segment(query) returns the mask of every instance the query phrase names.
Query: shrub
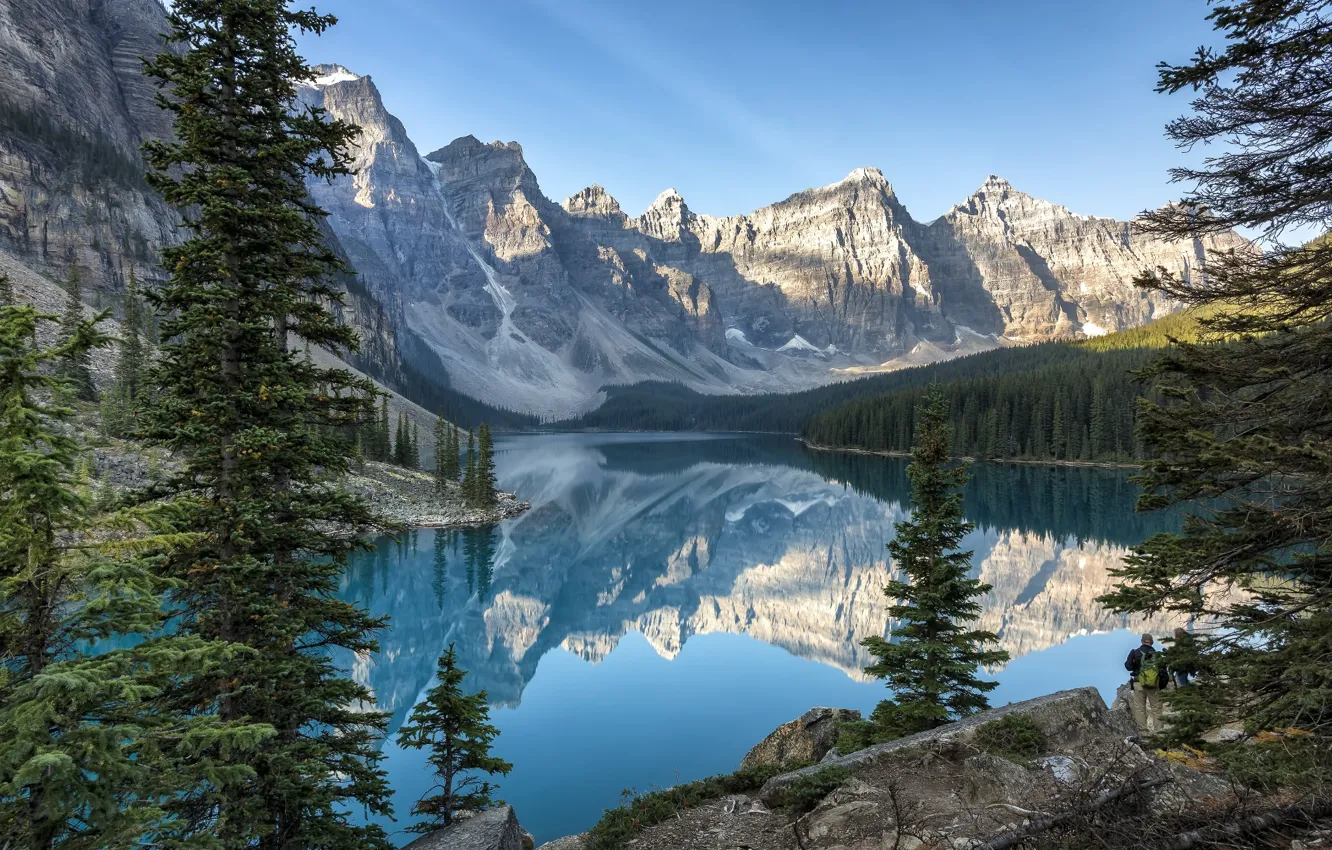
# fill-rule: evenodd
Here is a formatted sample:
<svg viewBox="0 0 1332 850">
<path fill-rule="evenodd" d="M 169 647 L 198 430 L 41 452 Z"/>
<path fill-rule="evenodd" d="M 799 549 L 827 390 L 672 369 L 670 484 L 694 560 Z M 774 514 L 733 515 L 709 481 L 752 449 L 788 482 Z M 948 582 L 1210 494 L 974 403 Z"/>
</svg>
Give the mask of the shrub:
<svg viewBox="0 0 1332 850">
<path fill-rule="evenodd" d="M 1028 758 L 1038 756 L 1048 748 L 1048 737 L 1028 715 L 1012 714 L 982 725 L 978 730 L 975 742 L 980 749 L 995 755 Z"/>
<path fill-rule="evenodd" d="M 812 810 L 821 800 L 844 783 L 850 778 L 850 772 L 841 766 L 829 765 L 812 774 L 801 776 L 782 793 L 781 805 L 790 813 L 797 816 Z"/>
<path fill-rule="evenodd" d="M 638 795 L 626 789 L 621 807 L 606 810 L 587 835 L 585 850 L 617 850 L 638 836 L 642 831 L 670 819 L 687 810 L 728 795 L 756 791 L 773 776 L 799 769 L 809 765 L 799 762 L 780 765 L 759 765 L 742 768 L 730 774 L 719 775 Z"/>
</svg>

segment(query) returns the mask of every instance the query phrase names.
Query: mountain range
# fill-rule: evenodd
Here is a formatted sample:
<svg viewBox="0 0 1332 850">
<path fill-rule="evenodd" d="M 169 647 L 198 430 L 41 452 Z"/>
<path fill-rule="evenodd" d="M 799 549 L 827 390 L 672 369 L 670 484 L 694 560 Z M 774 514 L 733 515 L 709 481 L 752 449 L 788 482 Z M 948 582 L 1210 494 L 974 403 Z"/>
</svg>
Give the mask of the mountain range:
<svg viewBox="0 0 1332 850">
<path fill-rule="evenodd" d="M 418 376 L 491 405 L 555 419 L 597 406 L 607 385 L 670 380 L 707 393 L 749 393 L 794 390 L 1011 344 L 1100 334 L 1139 325 L 1178 306 L 1131 283 L 1140 272 L 1160 265 L 1189 279 L 1206 272 L 1204 252 L 1247 244 L 1234 233 L 1171 244 L 1138 232 L 1131 222 L 1083 216 L 1021 192 L 994 175 L 940 218 L 925 224 L 912 218 L 881 171 L 862 167 L 833 185 L 806 190 L 746 215 L 715 217 L 694 212 L 677 192 L 668 188 L 641 215 L 631 216 L 601 186 L 591 186 L 558 203 L 545 196 L 518 143 L 484 143 L 469 135 L 423 155 L 369 78 L 337 65 L 320 65 L 299 98 L 359 127 L 351 176 L 308 187 L 329 214 L 329 237 L 355 268 L 342 318 L 358 326 L 366 345 L 353 364 L 398 387 Z M 143 182 L 138 144 L 171 131 L 136 60 L 161 48 L 164 14 L 156 0 L 36 1 L 0 5 L 0 177 L 0 250 L 50 276 L 72 263 L 83 269 L 96 294 L 113 302 L 132 267 L 148 282 L 158 278 L 156 251 L 178 237 L 171 214 Z"/>
</svg>

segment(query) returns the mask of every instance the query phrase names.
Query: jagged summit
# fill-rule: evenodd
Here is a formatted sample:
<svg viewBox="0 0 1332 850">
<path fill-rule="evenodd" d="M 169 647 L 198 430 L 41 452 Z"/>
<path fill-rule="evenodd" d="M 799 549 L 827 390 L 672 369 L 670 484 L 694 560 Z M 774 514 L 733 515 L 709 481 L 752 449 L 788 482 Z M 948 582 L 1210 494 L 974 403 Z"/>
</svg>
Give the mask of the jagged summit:
<svg viewBox="0 0 1332 850">
<path fill-rule="evenodd" d="M 317 88 L 322 88 L 344 82 L 351 82 L 363 79 L 362 75 L 356 74 L 340 64 L 322 64 L 312 67 L 315 74 L 314 79 L 303 84 Z"/>
<path fill-rule="evenodd" d="M 617 200 L 598 184 L 594 184 L 565 199 L 561 205 L 566 212 L 575 215 L 593 215 L 608 216 L 621 214 L 622 210 Z"/>
<path fill-rule="evenodd" d="M 650 206 L 650 209 L 668 208 L 674 206 L 686 207 L 684 199 L 674 187 L 665 190 L 659 194 Z"/>
<path fill-rule="evenodd" d="M 844 178 L 832 186 L 837 186 L 850 183 L 869 183 L 886 187 L 891 193 L 891 185 L 881 170 L 875 167 L 861 167 L 852 171 Z"/>
</svg>

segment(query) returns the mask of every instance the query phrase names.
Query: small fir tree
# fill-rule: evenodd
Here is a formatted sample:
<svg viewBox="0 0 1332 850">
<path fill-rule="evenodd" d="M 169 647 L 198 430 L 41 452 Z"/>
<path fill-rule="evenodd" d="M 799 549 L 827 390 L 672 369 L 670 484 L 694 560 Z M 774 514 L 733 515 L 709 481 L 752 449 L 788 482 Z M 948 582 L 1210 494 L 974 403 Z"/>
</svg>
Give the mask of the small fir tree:
<svg viewBox="0 0 1332 850">
<path fill-rule="evenodd" d="M 866 668 L 866 673 L 885 680 L 895 696 L 876 709 L 875 720 L 889 735 L 898 736 L 931 729 L 988 707 L 987 693 L 998 684 L 978 678 L 977 667 L 997 665 L 1008 660 L 1008 652 L 992 648 L 997 641 L 995 634 L 970 627 L 983 611 L 977 599 L 992 588 L 970 577 L 971 551 L 957 551 L 961 540 L 974 526 L 963 519 L 961 489 L 969 476 L 965 467 L 950 467 L 950 440 L 947 405 L 941 392 L 932 387 L 917 409 L 914 446 L 908 472 L 912 486 L 911 517 L 895 525 L 897 537 L 887 546 L 896 568 L 907 580 L 892 580 L 883 592 L 891 601 L 892 640 L 873 635 L 861 642 L 878 660 Z"/>
<path fill-rule="evenodd" d="M 73 350 L 71 355 L 60 360 L 57 365 L 58 373 L 63 380 L 62 391 L 81 401 L 95 401 L 97 397 L 91 370 L 91 350 Z M 83 304 L 81 278 L 76 267 L 71 264 L 66 280 L 66 304 L 60 327 L 60 337 L 64 342 L 72 341 L 83 320 Z"/>
<path fill-rule="evenodd" d="M 450 644 L 438 661 L 436 684 L 428 691 L 425 699 L 413 709 L 408 722 L 398 732 L 398 744 L 405 748 L 431 750 L 428 760 L 434 769 L 438 793 L 424 797 L 412 806 L 411 814 L 425 818 L 407 828 L 412 832 L 427 833 L 450 825 L 460 813 L 480 811 L 493 805 L 492 795 L 498 788 L 483 776 L 508 775 L 512 764 L 490 755 L 490 748 L 499 731 L 490 722 L 485 690 L 469 696 L 463 693 L 461 686 L 466 672 L 458 668 L 454 645 Z"/>
<path fill-rule="evenodd" d="M 245 753 L 273 730 L 241 724 L 223 727 L 212 716 L 172 711 L 163 686 L 233 654 L 227 646 L 180 635 L 161 635 L 167 617 L 160 596 L 163 587 L 144 556 L 183 541 L 170 530 L 171 506 L 160 505 L 105 520 L 115 535 L 96 534 L 89 497 L 79 479 L 88 474 L 87 459 L 69 432 L 70 408 L 40 401 L 59 385 L 47 367 L 86 352 L 108 341 L 89 321 L 65 327 L 72 334 L 54 347 L 41 348 L 34 342 L 39 321 L 55 321 L 27 307 L 0 307 L 0 504 L 0 754 L 0 846 L 51 850 L 58 847 L 128 850 L 148 846 L 175 846 L 191 825 L 168 812 L 167 805 L 204 782 L 204 776 L 236 782 L 248 771 L 213 764 L 205 752 L 214 745 Z M 94 642 L 109 642 L 113 648 L 92 655 L 83 648 Z M 93 542 L 128 535 L 137 537 L 127 544 Z"/>
<path fill-rule="evenodd" d="M 7 275 L 0 274 L 0 307 L 13 306 L 17 305 L 17 297 L 11 281 Z"/>
<path fill-rule="evenodd" d="M 419 429 L 418 424 L 412 420 L 410 427 L 409 460 L 408 466 L 413 469 L 417 469 L 421 468 L 420 452 Z"/>
</svg>

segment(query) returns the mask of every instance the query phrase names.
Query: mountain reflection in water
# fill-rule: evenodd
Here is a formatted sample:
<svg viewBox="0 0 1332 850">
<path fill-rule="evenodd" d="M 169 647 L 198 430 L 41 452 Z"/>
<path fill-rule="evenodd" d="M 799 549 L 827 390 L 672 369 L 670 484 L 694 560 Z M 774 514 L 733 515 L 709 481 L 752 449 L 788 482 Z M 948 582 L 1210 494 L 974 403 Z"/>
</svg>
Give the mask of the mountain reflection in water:
<svg viewBox="0 0 1332 850">
<path fill-rule="evenodd" d="M 486 689 L 502 732 L 498 750 L 516 764 L 501 793 L 540 841 L 587 828 L 627 784 L 645 788 L 729 769 L 762 734 L 810 705 L 852 700 L 863 710 L 886 694 L 878 683 L 864 681 L 862 638 L 886 632 L 886 548 L 909 494 L 904 459 L 813 452 L 782 436 L 637 435 L 526 435 L 497 442 L 499 484 L 533 503 L 532 511 L 491 529 L 411 531 L 357 559 L 345 578 L 343 595 L 393 619 L 378 655 L 352 660 L 353 674 L 372 688 L 397 729 L 431 680 L 437 655 L 454 641 L 471 689 Z M 1014 659 L 999 677 L 998 702 L 1088 683 L 1108 689 L 1124 676 L 1101 660 L 1089 671 L 1089 653 L 1116 659 L 1126 639 L 1073 642 L 1048 663 L 1024 665 L 1023 657 L 1059 646 L 1073 637 L 1143 626 L 1105 612 L 1094 600 L 1113 584 L 1109 573 L 1131 545 L 1173 524 L 1170 516 L 1135 514 L 1136 489 L 1124 471 L 1093 468 L 976 464 L 965 498 L 965 511 L 978 528 L 965 540 L 981 579 L 992 585 L 981 626 L 995 632 Z M 525 706 L 525 691 L 539 673 L 555 689 L 578 680 L 581 692 L 565 695 L 588 718 L 615 707 L 617 723 L 638 742 L 632 756 L 609 739 L 580 742 L 576 756 L 548 747 L 574 723 L 552 706 Z M 698 721 L 632 721 L 652 709 L 641 702 L 647 669 L 677 681 L 653 705 L 678 699 L 688 714 L 711 716 L 707 731 L 722 743 L 703 744 Z M 427 787 L 420 759 L 387 748 L 401 818 L 414 798 L 403 785 Z M 555 771 L 587 773 L 588 749 L 605 746 L 608 767 L 578 778 L 582 790 L 552 792 Z M 724 695 L 740 668 L 760 675 L 741 693 Z M 518 748 L 519 727 L 546 743 Z M 578 658 L 604 669 L 588 684 L 592 671 L 568 666 Z M 668 746 L 641 743 L 653 735 L 675 738 Z M 729 680 L 712 678 L 717 667 L 733 670 Z M 659 666 L 684 654 L 698 661 Z M 634 664 L 609 664 L 622 654 Z"/>
</svg>

